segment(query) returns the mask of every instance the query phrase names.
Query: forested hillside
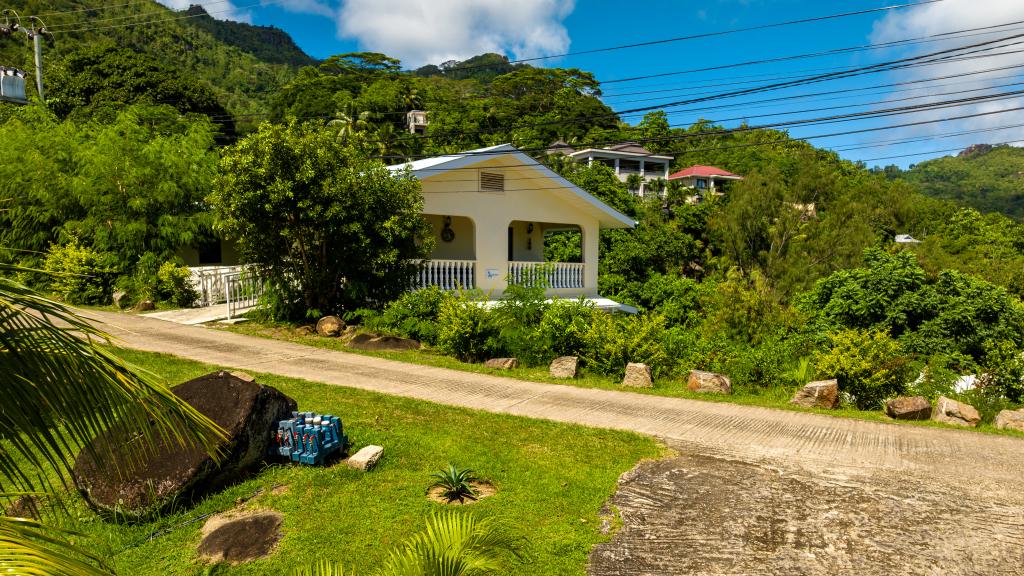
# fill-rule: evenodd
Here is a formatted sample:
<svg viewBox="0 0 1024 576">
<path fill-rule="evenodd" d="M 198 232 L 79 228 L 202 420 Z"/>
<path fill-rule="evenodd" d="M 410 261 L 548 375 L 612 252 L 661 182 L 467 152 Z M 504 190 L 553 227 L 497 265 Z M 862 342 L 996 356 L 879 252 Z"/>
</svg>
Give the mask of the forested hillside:
<svg viewBox="0 0 1024 576">
<path fill-rule="evenodd" d="M 208 15 L 188 18 L 155 2 L 143 1 L 119 4 L 100 10 L 89 10 L 96 3 L 80 0 L 13 0 L 4 5 L 21 14 L 27 26 L 29 15 L 39 15 L 55 37 L 44 45 L 44 59 L 48 75 L 52 66 L 59 66 L 66 57 L 99 43 L 131 49 L 184 76 L 184 80 L 210 87 L 222 106 L 235 116 L 243 127 L 252 126 L 268 109 L 268 102 L 276 87 L 294 77 L 294 64 L 309 60 L 289 41 L 279 38 L 279 44 L 289 56 L 284 64 L 279 56 L 264 60 L 267 51 L 252 50 L 253 42 L 270 34 L 276 37 L 283 36 L 244 24 L 232 23 L 210 24 Z M 17 34 L 0 43 L 0 64 L 31 70 L 32 58 L 31 42 Z M 224 43 L 218 36 L 228 34 L 227 28 L 236 40 Z"/>
<path fill-rule="evenodd" d="M 1005 145 L 994 146 L 978 145 L 966 149 L 956 156 L 948 156 L 918 163 L 909 170 L 895 173 L 901 178 L 916 185 L 924 194 L 936 198 L 951 200 L 984 212 L 996 212 L 1010 216 L 1018 220 L 1024 219 L 1024 149 Z"/>
<path fill-rule="evenodd" d="M 193 5 L 182 13 L 192 17 L 186 21 L 191 25 L 207 31 L 217 40 L 227 45 L 236 47 L 264 62 L 274 64 L 284 64 L 295 67 L 316 63 L 315 59 L 303 52 L 286 32 L 273 26 L 258 26 L 226 20 L 217 19 L 209 15 L 202 6 Z"/>
</svg>

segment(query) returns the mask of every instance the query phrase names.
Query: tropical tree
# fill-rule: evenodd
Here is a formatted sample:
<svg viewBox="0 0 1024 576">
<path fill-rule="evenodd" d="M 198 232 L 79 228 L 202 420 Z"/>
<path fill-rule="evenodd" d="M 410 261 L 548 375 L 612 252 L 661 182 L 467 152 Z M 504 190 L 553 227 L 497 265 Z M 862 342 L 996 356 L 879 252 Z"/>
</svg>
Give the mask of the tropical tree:
<svg viewBox="0 0 1024 576">
<path fill-rule="evenodd" d="M 0 276 L 0 389 L 4 394 L 3 408 L 0 412 L 0 503 L 20 497 L 45 495 L 67 485 L 77 447 L 84 446 L 94 457 L 117 463 L 121 473 L 130 473 L 134 463 L 153 453 L 160 443 L 196 446 L 214 455 L 223 433 L 215 424 L 149 376 L 141 374 L 108 350 L 109 336 L 82 317 L 59 304 L 39 296 L 21 284 Z M 35 520 L 0 516 L 0 573 L 69 576 L 106 574 L 110 572 L 100 557 L 67 542 L 68 533 Z M 90 440 L 102 434 L 137 438 L 136 461 L 118 462 L 108 454 L 97 453 Z M 0 275 L 24 271 L 0 264 Z"/>
<path fill-rule="evenodd" d="M 280 315 L 318 314 L 384 304 L 408 289 L 415 268 L 414 260 L 424 258 L 431 250 L 428 223 L 421 217 L 422 201 L 419 182 L 388 171 L 381 162 L 368 159 L 359 153 L 360 141 L 341 143 L 332 130 L 321 126 L 293 124 L 283 127 L 266 124 L 225 152 L 211 199 L 226 234 L 237 239 L 242 258 L 258 267 L 287 304 L 278 311 Z"/>
</svg>

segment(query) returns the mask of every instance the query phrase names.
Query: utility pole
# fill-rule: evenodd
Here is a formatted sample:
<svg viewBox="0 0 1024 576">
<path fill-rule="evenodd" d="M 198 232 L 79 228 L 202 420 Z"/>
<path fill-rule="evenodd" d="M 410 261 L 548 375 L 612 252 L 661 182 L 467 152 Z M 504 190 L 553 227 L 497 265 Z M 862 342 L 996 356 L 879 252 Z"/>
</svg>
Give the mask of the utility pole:
<svg viewBox="0 0 1024 576">
<path fill-rule="evenodd" d="M 30 29 L 22 27 L 20 17 L 14 10 L 4 9 L 1 13 L 4 17 L 5 22 L 0 28 L 0 37 L 8 36 L 20 31 L 33 41 L 36 87 L 41 103 L 45 108 L 45 100 L 43 78 L 42 47 L 42 37 L 50 34 L 41 19 L 35 16 L 30 17 L 32 24 Z M 11 15 L 16 19 L 15 23 L 10 20 Z"/>
</svg>

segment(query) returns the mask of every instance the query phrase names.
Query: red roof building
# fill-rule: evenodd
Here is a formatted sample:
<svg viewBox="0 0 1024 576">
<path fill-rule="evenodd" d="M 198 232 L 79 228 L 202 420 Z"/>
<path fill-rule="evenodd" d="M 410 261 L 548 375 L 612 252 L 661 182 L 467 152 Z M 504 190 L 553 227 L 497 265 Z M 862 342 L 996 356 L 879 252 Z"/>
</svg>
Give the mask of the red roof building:
<svg viewBox="0 0 1024 576">
<path fill-rule="evenodd" d="M 668 179 L 673 180 L 690 177 L 698 177 L 711 178 L 713 177 L 725 179 L 741 179 L 743 177 L 714 166 L 695 165 L 669 175 Z"/>
<path fill-rule="evenodd" d="M 730 181 L 742 180 L 743 177 L 720 168 L 712 166 L 695 165 L 669 175 L 667 180 L 679 182 L 684 186 L 696 190 L 695 195 L 691 197 L 689 201 L 695 203 L 702 200 L 706 194 L 721 196 L 725 191 L 723 185 Z"/>
</svg>

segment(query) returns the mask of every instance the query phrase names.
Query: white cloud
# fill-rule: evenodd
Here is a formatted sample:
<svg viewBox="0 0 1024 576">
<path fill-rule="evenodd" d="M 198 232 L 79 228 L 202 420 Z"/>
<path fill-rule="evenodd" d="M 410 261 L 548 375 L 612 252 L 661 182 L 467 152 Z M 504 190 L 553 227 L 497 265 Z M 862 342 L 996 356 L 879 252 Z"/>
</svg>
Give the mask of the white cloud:
<svg viewBox="0 0 1024 576">
<path fill-rule="evenodd" d="M 871 38 L 872 42 L 886 42 L 1024 21 L 1024 3 L 1020 0 L 948 0 L 914 9 L 893 11 L 875 23 Z M 916 95 L 984 88 L 989 90 L 954 95 L 938 96 L 905 104 L 954 99 L 1022 89 L 1022 86 L 996 88 L 997 85 L 1024 81 L 1024 67 L 938 81 L 933 84 L 923 84 L 930 88 L 911 94 Z M 1022 64 L 1024 60 L 1019 53 L 944 63 L 901 70 L 892 73 L 891 81 L 902 81 L 954 75 Z M 899 134 L 916 136 L 1012 125 L 1024 123 L 1024 113 L 1015 111 L 970 119 L 929 124 Z M 991 34 L 977 35 L 925 43 L 887 51 L 886 57 L 923 54 L 1024 33 L 1024 25 L 1017 24 L 991 30 Z M 1014 108 L 1024 106 L 1024 98 L 1012 98 L 899 117 L 895 122 L 935 119 Z M 974 143 L 1007 141 L 1019 138 L 1019 129 L 975 134 L 923 144 L 923 148 L 945 148 Z M 1020 44 L 991 52 L 1005 52 L 1021 50 L 1024 46 Z M 1006 42 L 1021 42 L 1024 37 Z"/>
<path fill-rule="evenodd" d="M 355 38 L 366 49 L 385 53 L 402 60 L 405 66 L 412 67 L 455 59 L 460 60 L 485 52 L 505 53 L 516 59 L 557 54 L 568 50 L 570 38 L 562 22 L 574 9 L 574 0 L 343 0 L 337 16 L 339 37 Z"/>
</svg>

